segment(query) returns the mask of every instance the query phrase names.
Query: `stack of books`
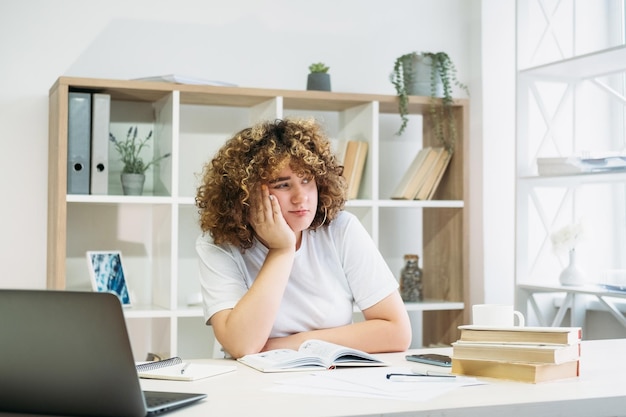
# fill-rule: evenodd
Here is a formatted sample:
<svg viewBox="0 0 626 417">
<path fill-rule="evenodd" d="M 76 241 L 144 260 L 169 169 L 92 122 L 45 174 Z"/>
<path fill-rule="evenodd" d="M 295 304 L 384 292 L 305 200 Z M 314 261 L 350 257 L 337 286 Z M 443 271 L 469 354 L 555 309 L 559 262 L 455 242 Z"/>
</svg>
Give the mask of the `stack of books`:
<svg viewBox="0 0 626 417">
<path fill-rule="evenodd" d="M 514 327 L 498 328 L 467 325 L 458 327 L 461 331 L 460 339 L 453 344 L 452 365 L 452 373 L 464 375 L 487 377 L 534 383 L 570 378 L 579 376 L 580 354 L 580 344 L 583 331 L 578 327 Z"/>
<path fill-rule="evenodd" d="M 391 196 L 392 199 L 421 200 L 431 200 L 433 197 L 439 185 L 450 162 L 452 155 L 448 150 L 442 147 L 425 147 L 420 150 L 394 190 Z"/>
</svg>

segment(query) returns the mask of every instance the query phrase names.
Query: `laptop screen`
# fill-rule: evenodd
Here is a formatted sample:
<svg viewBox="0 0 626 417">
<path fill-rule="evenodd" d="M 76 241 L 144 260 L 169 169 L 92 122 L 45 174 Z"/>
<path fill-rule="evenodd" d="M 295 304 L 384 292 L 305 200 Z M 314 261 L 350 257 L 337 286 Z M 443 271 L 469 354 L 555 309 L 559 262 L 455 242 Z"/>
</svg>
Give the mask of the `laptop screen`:
<svg viewBox="0 0 626 417">
<path fill-rule="evenodd" d="M 71 415 L 110 416 L 146 416 L 147 410 L 144 397 L 137 374 L 121 305 L 117 296 L 111 293 L 29 290 L 0 290 L 0 354 L 5 360 L 0 361 L 0 375 L 5 382 L 0 390 L 0 411 Z"/>
</svg>

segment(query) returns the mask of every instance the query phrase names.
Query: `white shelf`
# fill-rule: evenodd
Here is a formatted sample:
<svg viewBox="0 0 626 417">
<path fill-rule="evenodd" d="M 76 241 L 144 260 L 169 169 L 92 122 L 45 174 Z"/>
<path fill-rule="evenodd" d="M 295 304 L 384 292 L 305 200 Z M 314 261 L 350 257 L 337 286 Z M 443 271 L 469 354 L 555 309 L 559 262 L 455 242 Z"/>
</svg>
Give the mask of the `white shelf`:
<svg viewBox="0 0 626 417">
<path fill-rule="evenodd" d="M 300 115 L 319 117 L 332 140 L 341 141 L 357 138 L 369 142 L 368 156 L 358 198 L 347 202 L 345 207 L 359 218 L 392 269 L 399 274 L 403 254 L 419 253 L 423 263 L 425 295 L 434 300 L 407 304 L 407 310 L 424 312 L 434 318 L 419 326 L 426 344 L 449 343 L 454 340 L 457 326 L 468 321 L 464 306 L 469 298 L 464 282 L 468 275 L 466 221 L 464 184 L 469 172 L 463 160 L 468 153 L 467 100 L 455 100 L 459 136 L 455 154 L 437 191 L 437 201 L 406 201 L 381 198 L 391 179 L 380 175 L 398 170 L 396 152 L 415 152 L 415 139 L 404 145 L 405 149 L 385 149 L 390 139 L 381 140 L 379 118 L 384 113 L 397 113 L 397 96 L 240 88 L 61 77 L 50 90 L 50 154 L 49 175 L 50 202 L 48 224 L 48 288 L 65 289 L 67 282 L 85 280 L 85 250 L 122 250 L 130 291 L 136 295 L 139 304 L 125 310 L 125 316 L 133 322 L 129 329 L 137 359 L 145 356 L 145 351 L 175 355 L 182 352 L 188 357 L 201 357 L 211 330 L 205 326 L 201 306 L 187 306 L 183 301 L 199 292 L 195 241 L 200 232 L 195 204 L 197 177 L 203 166 L 229 136 L 256 121 Z M 136 124 L 153 131 L 154 147 L 172 153 L 166 163 L 146 173 L 151 185 L 145 196 L 107 195 L 66 195 L 67 95 L 70 89 L 96 89 L 111 96 L 111 130 L 116 136 Z M 429 98 L 410 97 L 409 112 L 429 120 Z M 433 146 L 433 135 L 422 133 L 422 146 Z M 120 177 L 110 172 L 109 188 Z"/>
<path fill-rule="evenodd" d="M 560 292 L 566 292 L 568 305 L 560 309 L 552 325 L 558 325 L 568 307 L 574 310 L 574 322 L 581 325 L 584 321 L 581 304 L 583 296 L 612 297 L 622 296 L 590 287 L 564 287 L 559 285 L 559 275 L 568 263 L 568 256 L 554 251 L 551 236 L 563 227 L 582 222 L 586 233 L 576 246 L 577 265 L 591 277 L 593 271 L 625 269 L 623 253 L 626 249 L 626 172 L 620 171 L 544 176 L 537 176 L 537 158 L 607 155 L 618 155 L 625 147 L 626 128 L 624 124 L 625 94 L 623 75 L 626 71 L 626 45 L 611 46 L 622 42 L 624 14 L 610 12 L 606 2 L 583 2 L 548 18 L 548 25 L 555 23 L 572 29 L 551 32 L 549 36 L 544 36 L 544 19 L 537 12 L 536 6 L 546 6 L 546 1 L 518 0 L 517 5 L 517 61 L 553 62 L 535 66 L 527 65 L 517 70 L 516 113 L 516 263 L 515 267 L 516 307 L 525 310 L 529 302 L 541 319 L 541 307 L 553 309 L 550 297 L 561 297 Z M 581 48 L 588 50 L 595 47 L 596 51 L 571 57 Z M 541 305 L 532 298 L 535 293 L 547 293 L 541 299 Z M 615 318 L 626 324 L 620 313 Z"/>
<path fill-rule="evenodd" d="M 610 74 L 621 72 L 625 71 L 626 53 L 626 45 L 616 47 L 557 61 L 547 64 L 529 68 L 519 71 L 519 76 L 547 79 L 555 79 L 569 81 L 577 81 Z"/>
<path fill-rule="evenodd" d="M 376 203 L 379 207 L 402 208 L 464 208 L 464 201 L 460 200 L 428 200 L 424 201 L 414 200 L 415 201 L 407 200 L 380 200 Z"/>
<path fill-rule="evenodd" d="M 408 312 L 409 311 L 427 311 L 450 310 L 462 310 L 465 308 L 465 304 L 462 302 L 452 302 L 440 300 L 426 300 L 419 302 L 404 302 Z"/>
<path fill-rule="evenodd" d="M 111 204 L 134 204 L 159 205 L 172 204 L 174 201 L 172 197 L 146 196 L 132 196 L 110 195 L 82 195 L 68 194 L 66 200 L 69 203 L 88 203 Z"/>
<path fill-rule="evenodd" d="M 124 313 L 125 317 L 130 318 L 167 318 L 171 317 L 171 311 L 165 308 L 153 306 L 133 306 L 124 308 Z"/>
<path fill-rule="evenodd" d="M 582 184 L 605 183 L 626 182 L 626 171 L 616 171 L 614 172 L 590 173 L 586 173 L 567 175 L 537 176 L 519 176 L 517 180 L 543 186 L 561 186 L 565 184 Z"/>
</svg>

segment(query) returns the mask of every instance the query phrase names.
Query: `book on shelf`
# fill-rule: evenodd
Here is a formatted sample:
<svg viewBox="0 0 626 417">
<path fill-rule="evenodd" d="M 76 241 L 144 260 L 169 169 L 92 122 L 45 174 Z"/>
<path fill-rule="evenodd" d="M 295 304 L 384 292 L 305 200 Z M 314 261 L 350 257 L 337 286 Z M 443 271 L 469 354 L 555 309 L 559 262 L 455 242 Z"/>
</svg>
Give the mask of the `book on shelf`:
<svg viewBox="0 0 626 417">
<path fill-rule="evenodd" d="M 426 147 L 419 150 L 409 167 L 405 172 L 400 181 L 394 190 L 391 196 L 392 199 L 401 199 L 412 200 L 416 198 L 418 192 L 428 176 L 431 169 L 434 165 L 440 152 L 444 148 Z"/>
<path fill-rule="evenodd" d="M 347 182 L 348 189 L 347 194 L 347 199 L 355 199 L 357 198 L 364 170 L 368 149 L 368 142 L 363 141 L 350 140 L 346 142 L 343 161 L 344 170 L 343 171 L 343 175 Z"/>
<path fill-rule="evenodd" d="M 489 360 L 515 362 L 538 363 L 561 363 L 576 360 L 580 358 L 580 343 L 559 345 L 560 344 L 533 344 L 529 343 L 525 344 L 509 343 L 491 343 L 469 342 L 458 341 L 452 344 L 453 350 L 452 357 L 458 359 Z"/>
<path fill-rule="evenodd" d="M 567 175 L 619 171 L 626 171 L 626 155 L 614 154 L 599 154 L 594 156 L 584 157 L 573 156 L 567 157 L 549 157 L 537 158 L 538 175 L 542 176 L 557 175 Z"/>
<path fill-rule="evenodd" d="M 193 381 L 211 377 L 231 372 L 236 370 L 236 365 L 219 365 L 183 362 L 180 357 L 173 357 L 167 359 L 136 364 L 137 373 L 140 378 L 184 381 Z"/>
<path fill-rule="evenodd" d="M 582 329 L 579 327 L 537 327 L 533 326 L 523 327 L 514 326 L 508 327 L 492 327 L 469 325 L 458 326 L 461 332 L 459 341 L 468 342 L 511 343 L 552 344 L 575 344 L 580 342 L 582 338 Z"/>
<path fill-rule="evenodd" d="M 388 364 L 365 352 L 328 342 L 312 339 L 302 343 L 297 351 L 290 349 L 279 349 L 253 354 L 246 355 L 236 360 L 262 372 L 279 372 L 334 369 L 335 367 L 376 366 L 387 366 Z"/>
<path fill-rule="evenodd" d="M 416 175 L 419 169 L 430 150 L 429 148 L 421 148 L 417 154 L 408 168 L 405 172 L 400 181 L 392 193 L 391 196 L 392 199 L 412 199 L 414 196 L 410 189 L 410 184 L 413 179 Z"/>
<path fill-rule="evenodd" d="M 495 378 L 530 383 L 537 383 L 577 377 L 580 375 L 580 360 L 569 361 L 556 364 L 546 363 L 531 363 L 498 361 L 465 359 L 461 359 L 452 357 L 452 362 L 451 373 L 458 375 Z"/>
<path fill-rule="evenodd" d="M 445 148 L 441 148 L 436 160 L 423 184 L 420 188 L 415 198 L 418 200 L 430 200 L 432 199 L 450 161 L 452 156 L 450 152 Z"/>
</svg>

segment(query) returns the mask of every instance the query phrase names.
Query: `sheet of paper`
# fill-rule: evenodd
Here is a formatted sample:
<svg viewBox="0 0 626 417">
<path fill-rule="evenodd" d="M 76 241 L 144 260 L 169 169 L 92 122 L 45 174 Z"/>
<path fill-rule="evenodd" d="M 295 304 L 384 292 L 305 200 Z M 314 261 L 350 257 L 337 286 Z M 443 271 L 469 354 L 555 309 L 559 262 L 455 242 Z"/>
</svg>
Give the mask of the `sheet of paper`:
<svg viewBox="0 0 626 417">
<path fill-rule="evenodd" d="M 425 401 L 446 393 L 463 386 L 482 384 L 474 378 L 467 377 L 443 378 L 423 378 L 390 380 L 385 377 L 389 373 L 412 373 L 410 368 L 371 368 L 369 369 L 344 369 L 311 373 L 301 376 L 276 380 L 275 385 L 268 389 L 277 392 L 358 397 L 398 399 L 412 401 Z"/>
</svg>

